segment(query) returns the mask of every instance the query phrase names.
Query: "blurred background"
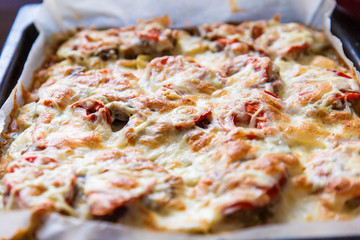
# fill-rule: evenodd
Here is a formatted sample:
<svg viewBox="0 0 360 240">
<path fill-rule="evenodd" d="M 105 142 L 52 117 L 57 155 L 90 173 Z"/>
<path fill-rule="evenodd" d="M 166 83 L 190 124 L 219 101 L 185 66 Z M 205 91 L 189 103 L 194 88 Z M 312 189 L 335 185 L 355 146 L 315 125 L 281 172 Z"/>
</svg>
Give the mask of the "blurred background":
<svg viewBox="0 0 360 240">
<path fill-rule="evenodd" d="M 26 4 L 33 3 L 41 3 L 41 0 L 0 0 L 0 54 L 3 47 L 3 45 L 10 30 L 12 24 L 20 7 Z M 360 0 L 337 0 L 338 6 L 342 11 L 347 13 L 355 22 L 353 22 L 357 25 L 353 27 L 360 27 Z M 225 0 L 218 0 L 221 1 L 227 1 Z"/>
<path fill-rule="evenodd" d="M 0 54 L 3 47 L 3 45 L 9 32 L 13 22 L 20 7 L 26 4 L 33 3 L 40 3 L 43 1 L 39 0 L 0 0 Z"/>
</svg>

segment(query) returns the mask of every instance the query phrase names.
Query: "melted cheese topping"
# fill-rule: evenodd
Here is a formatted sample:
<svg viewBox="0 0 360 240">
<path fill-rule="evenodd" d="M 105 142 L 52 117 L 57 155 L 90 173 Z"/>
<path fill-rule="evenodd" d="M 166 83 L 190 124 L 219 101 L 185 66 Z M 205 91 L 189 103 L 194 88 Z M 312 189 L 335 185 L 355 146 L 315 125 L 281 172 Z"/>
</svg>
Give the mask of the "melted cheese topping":
<svg viewBox="0 0 360 240">
<path fill-rule="evenodd" d="M 114 219 L 123 224 L 171 231 L 214 232 L 268 223 L 350 218 L 359 213 L 357 200 L 360 196 L 359 143 L 359 119 L 360 89 L 357 81 L 348 70 L 324 50 L 328 44 L 323 34 L 296 23 L 281 24 L 275 20 L 245 22 L 239 25 L 213 24 L 200 26 L 196 34 L 167 28 L 168 18 L 140 22 L 138 26 L 101 30 L 81 30 L 59 47 L 52 63 L 34 74 L 34 88 L 10 125 L 8 135 L 12 141 L 2 159 L 2 196 L 4 209 L 29 208 L 50 210 L 86 219 Z"/>
</svg>

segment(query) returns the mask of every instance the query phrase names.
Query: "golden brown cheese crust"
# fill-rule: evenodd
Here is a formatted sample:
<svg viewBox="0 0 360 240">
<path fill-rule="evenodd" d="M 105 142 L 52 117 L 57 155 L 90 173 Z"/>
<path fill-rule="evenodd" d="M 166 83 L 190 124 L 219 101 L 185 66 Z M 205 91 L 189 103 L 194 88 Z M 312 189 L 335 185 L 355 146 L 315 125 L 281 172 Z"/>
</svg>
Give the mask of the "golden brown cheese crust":
<svg viewBox="0 0 360 240">
<path fill-rule="evenodd" d="M 311 191 L 315 191 L 321 194 L 322 201 L 331 208 L 344 209 L 346 204 L 360 196 L 360 182 L 358 170 L 359 152 L 359 142 L 345 142 L 334 149 L 315 154 L 311 157 L 305 167 L 304 175 L 299 177 L 298 182 L 301 186 L 311 187 Z"/>
<path fill-rule="evenodd" d="M 34 87 L 30 93 L 24 90 L 26 104 L 18 110 L 10 125 L 7 134 L 10 144 L 1 161 L 3 209 L 27 208 L 54 211 L 86 219 L 110 219 L 133 226 L 173 231 L 202 232 L 221 231 L 266 223 L 328 219 L 348 219 L 357 216 L 360 180 L 357 168 L 359 158 L 360 90 L 357 79 L 331 52 L 324 34 L 297 23 L 280 24 L 277 20 L 250 21 L 235 25 L 221 23 L 203 25 L 190 32 L 170 29 L 168 18 L 140 21 L 137 26 L 98 30 L 92 29 L 79 31 L 60 46 L 55 54 L 34 76 Z"/>
<path fill-rule="evenodd" d="M 169 174 L 162 168 L 150 161 L 136 156 L 132 156 L 132 152 L 126 153 L 113 150 L 102 152 L 94 158 L 93 164 L 105 165 L 97 171 L 92 171 L 86 175 L 87 179 L 84 187 L 87 200 L 90 210 L 90 214 L 97 216 L 102 215 L 110 214 L 116 209 L 132 201 L 141 197 L 147 199 L 147 204 L 152 206 L 159 205 L 166 207 L 177 194 L 177 189 L 181 189 L 182 181 L 180 177 L 176 177 Z M 157 195 L 158 191 L 157 187 L 161 185 L 161 194 Z"/>
</svg>

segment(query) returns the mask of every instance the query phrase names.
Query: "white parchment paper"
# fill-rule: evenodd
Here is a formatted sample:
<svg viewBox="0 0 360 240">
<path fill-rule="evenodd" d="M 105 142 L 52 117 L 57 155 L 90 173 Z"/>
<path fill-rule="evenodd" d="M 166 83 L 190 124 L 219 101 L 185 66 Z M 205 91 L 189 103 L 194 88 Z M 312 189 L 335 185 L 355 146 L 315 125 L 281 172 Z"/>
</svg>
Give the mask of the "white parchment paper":
<svg viewBox="0 0 360 240">
<path fill-rule="evenodd" d="M 62 32 L 80 26 L 87 27 L 94 26 L 98 28 L 111 27 L 117 27 L 136 23 L 138 19 L 147 19 L 168 14 L 171 19 L 171 27 L 188 27 L 206 23 L 231 21 L 236 22 L 248 20 L 270 19 L 276 14 L 281 14 L 281 22 L 290 22 L 295 21 L 325 31 L 339 53 L 351 67 L 351 62 L 345 58 L 340 41 L 330 33 L 330 15 L 335 5 L 335 0 L 214 0 L 76 0 L 45 0 L 36 16 L 35 24 L 40 33 L 31 51 L 18 84 L 0 111 L 0 131 L 8 120 L 9 113 L 13 107 L 13 100 L 16 92 L 17 103 L 21 106 L 22 100 L 20 84 L 27 88 L 30 84 L 33 71 L 40 66 L 44 58 L 43 51 L 50 36 L 55 33 Z M 37 236 L 39 240 L 102 239 L 185 239 L 252 239 L 302 237 L 319 237 L 360 235 L 360 219 L 344 222 L 301 223 L 297 224 L 270 225 L 257 227 L 224 234 L 210 235 L 190 235 L 175 233 L 165 233 L 145 231 L 107 222 L 87 221 L 62 216 L 55 213 L 50 215 L 44 225 L 39 231 Z M 6 221 L 11 213 L 0 213 L 0 223 L 6 228 L 6 223 L 14 225 L 16 221 Z M 15 213 L 17 219 L 29 219 L 28 215 Z M 0 237 L 2 231 L 0 227 Z"/>
</svg>

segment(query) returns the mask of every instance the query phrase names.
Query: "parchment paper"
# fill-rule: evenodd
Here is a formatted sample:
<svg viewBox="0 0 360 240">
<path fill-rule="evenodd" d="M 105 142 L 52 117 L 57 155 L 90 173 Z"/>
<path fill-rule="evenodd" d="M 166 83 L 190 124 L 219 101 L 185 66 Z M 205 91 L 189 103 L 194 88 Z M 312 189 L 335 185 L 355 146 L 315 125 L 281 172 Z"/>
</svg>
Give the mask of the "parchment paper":
<svg viewBox="0 0 360 240">
<path fill-rule="evenodd" d="M 43 50 L 50 36 L 55 33 L 64 32 L 68 29 L 73 29 L 78 26 L 88 27 L 93 26 L 98 28 L 111 27 L 117 27 L 136 23 L 138 19 L 147 19 L 168 14 L 172 20 L 171 27 L 185 27 L 194 26 L 205 23 L 233 21 L 238 22 L 246 20 L 271 19 L 278 12 L 281 16 L 281 22 L 288 22 L 295 21 L 325 31 L 336 49 L 351 68 L 353 64 L 344 56 L 341 41 L 330 33 L 330 15 L 335 5 L 335 0 L 231 0 L 227 1 L 213 0 L 117 0 L 45 0 L 36 16 L 35 24 L 40 33 L 30 53 L 22 74 L 16 87 L 17 91 L 16 98 L 18 105 L 22 104 L 20 82 L 26 89 L 30 84 L 33 71 L 40 66 L 44 58 Z M 315 222 L 307 223 L 270 225 L 241 230 L 225 234 L 209 235 L 191 235 L 175 233 L 164 233 L 140 230 L 121 225 L 104 222 L 88 221 L 67 217 L 55 213 L 50 215 L 44 225 L 39 229 L 37 237 L 41 240 L 49 239 L 53 240 L 88 239 L 179 239 L 250 239 L 304 237 L 348 236 L 356 234 L 360 235 L 360 219 L 343 222 Z M 29 212 L 21 213 L 15 211 L 0 214 L 0 232 L 0 236 L 9 237 L 9 232 L 6 236 L 6 226 L 15 226 L 17 221 L 10 221 L 11 216 L 16 216 L 11 219 L 29 219 Z M 9 113 L 13 107 L 15 89 L 0 110 L 0 130 L 2 131 L 8 120 Z"/>
</svg>

